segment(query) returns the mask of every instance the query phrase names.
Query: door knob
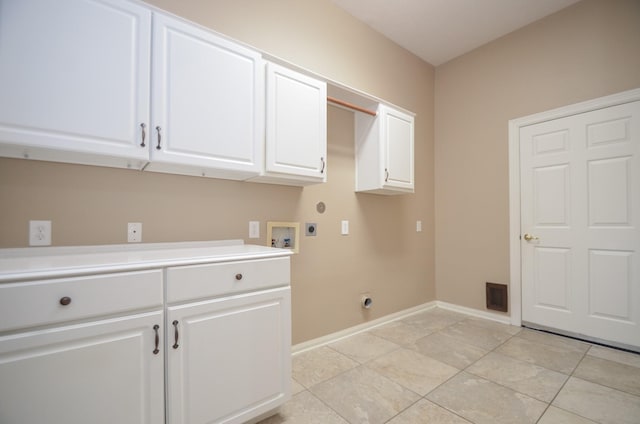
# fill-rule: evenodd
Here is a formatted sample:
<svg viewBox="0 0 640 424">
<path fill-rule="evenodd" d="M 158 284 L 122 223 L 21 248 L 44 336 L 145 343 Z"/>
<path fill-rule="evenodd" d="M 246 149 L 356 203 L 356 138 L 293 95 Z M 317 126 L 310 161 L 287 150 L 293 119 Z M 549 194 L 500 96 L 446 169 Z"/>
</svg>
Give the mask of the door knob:
<svg viewBox="0 0 640 424">
<path fill-rule="evenodd" d="M 527 242 L 534 240 L 538 240 L 540 239 L 536 236 L 530 235 L 532 234 L 525 233 L 523 237 Z"/>
</svg>

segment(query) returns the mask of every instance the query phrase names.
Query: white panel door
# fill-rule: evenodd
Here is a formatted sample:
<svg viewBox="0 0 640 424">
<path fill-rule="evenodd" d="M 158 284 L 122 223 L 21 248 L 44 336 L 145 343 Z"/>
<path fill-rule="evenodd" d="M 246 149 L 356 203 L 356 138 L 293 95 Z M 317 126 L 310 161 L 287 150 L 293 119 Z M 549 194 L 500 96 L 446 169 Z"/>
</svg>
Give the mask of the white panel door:
<svg viewBox="0 0 640 424">
<path fill-rule="evenodd" d="M 379 111 L 382 120 L 383 146 L 384 152 L 383 156 L 385 163 L 384 168 L 384 187 L 394 187 L 413 190 L 414 186 L 414 118 L 409 115 L 382 105 L 380 105 Z"/>
<path fill-rule="evenodd" d="M 151 165 L 146 169 L 243 179 L 257 175 L 262 168 L 262 145 L 264 138 L 264 64 L 259 53 L 231 42 L 209 31 L 160 13 L 154 13 L 153 45 L 152 128 Z"/>
<path fill-rule="evenodd" d="M 326 182 L 326 157 L 327 153 L 326 132 L 326 83 L 272 63 L 267 64 L 266 156 L 265 168 L 267 172 L 308 178 L 312 182 Z"/>
<path fill-rule="evenodd" d="M 43 330 L 37 330 L 0 337 L 0 423 L 95 424 L 164 424 L 164 355 L 162 347 L 155 353 L 155 337 L 154 326 L 158 325 L 158 341 L 162 340 L 163 312 L 150 313 Z"/>
<path fill-rule="evenodd" d="M 291 373 L 290 354 L 290 289 L 287 287 L 193 303 L 169 308 L 167 317 L 168 339 L 167 411 L 169 424 L 184 424 L 243 423 L 282 404 L 290 395 L 290 377 Z"/>
<path fill-rule="evenodd" d="M 520 128 L 522 263 L 522 319 L 524 323 L 555 329 L 567 333 L 610 342 L 614 344 L 640 349 L 640 102 L 634 102 L 528 126 Z"/>
<path fill-rule="evenodd" d="M 143 164 L 149 160 L 148 150 L 142 141 L 142 124 L 149 125 L 151 11 L 141 5 L 123 0 L 70 0 L 60 1 L 38 0 L 0 0 L 0 142 L 20 146 L 14 150 L 23 156 L 37 157 L 29 151 L 35 148 L 137 159 Z M 38 159 L 74 161 L 72 157 L 53 154 Z"/>
</svg>

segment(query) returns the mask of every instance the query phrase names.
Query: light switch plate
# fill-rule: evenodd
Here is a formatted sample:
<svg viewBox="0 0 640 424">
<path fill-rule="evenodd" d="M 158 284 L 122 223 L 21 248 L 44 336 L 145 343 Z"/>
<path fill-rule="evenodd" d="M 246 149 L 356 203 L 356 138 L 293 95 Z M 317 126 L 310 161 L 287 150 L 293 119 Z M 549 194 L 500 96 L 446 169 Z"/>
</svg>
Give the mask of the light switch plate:
<svg viewBox="0 0 640 424">
<path fill-rule="evenodd" d="M 249 221 L 249 238 L 259 238 L 260 236 L 260 225 L 259 221 Z"/>
<path fill-rule="evenodd" d="M 341 223 L 341 234 L 344 235 L 348 235 L 349 233 L 349 221 L 347 220 L 342 220 Z"/>
</svg>

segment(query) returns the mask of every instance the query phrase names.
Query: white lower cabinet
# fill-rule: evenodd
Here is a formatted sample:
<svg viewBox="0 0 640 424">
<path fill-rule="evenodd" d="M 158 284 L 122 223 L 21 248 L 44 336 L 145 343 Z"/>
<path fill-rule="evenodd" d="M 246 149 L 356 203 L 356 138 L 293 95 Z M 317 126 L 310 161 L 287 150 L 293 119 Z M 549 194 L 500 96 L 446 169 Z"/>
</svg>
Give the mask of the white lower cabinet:
<svg viewBox="0 0 640 424">
<path fill-rule="evenodd" d="M 0 249 L 0 424 L 42 423 L 53 424 L 183 424 L 244 423 L 271 412 L 289 399 L 291 370 L 290 262 L 289 255 L 264 246 L 236 246 L 225 248 L 171 250 L 168 255 L 161 250 L 131 251 L 116 259 L 113 252 L 65 257 L 52 248 L 53 255 L 40 257 L 29 248 L 26 256 L 15 259 L 7 258 Z M 85 261 L 79 276 L 59 276 L 69 272 L 71 263 Z M 154 269 L 122 272 L 139 266 L 141 260 L 154 263 Z M 36 277 L 24 278 L 25 268 Z"/>
<path fill-rule="evenodd" d="M 167 411 L 169 423 L 195 424 L 208 423 L 242 423 L 276 408 L 290 396 L 290 289 L 285 287 L 186 304 L 168 308 L 167 315 L 168 338 L 167 355 Z"/>
<path fill-rule="evenodd" d="M 0 423 L 13 424 L 27 423 L 72 424 L 96 423 L 159 424 L 164 421 L 164 351 L 160 344 L 163 339 L 163 319 L 162 272 L 158 270 L 113 273 L 71 278 L 46 279 L 0 284 Z"/>
<path fill-rule="evenodd" d="M 158 325 L 158 339 L 162 337 L 162 310 L 149 313 L 140 314 L 73 325 L 62 326 L 44 330 L 34 330 L 0 337 L 0 422 L 8 424 L 31 423 L 64 424 L 142 424 L 156 424 L 163 423 L 164 365 L 162 348 L 155 354 L 155 336 L 153 328 Z"/>
</svg>

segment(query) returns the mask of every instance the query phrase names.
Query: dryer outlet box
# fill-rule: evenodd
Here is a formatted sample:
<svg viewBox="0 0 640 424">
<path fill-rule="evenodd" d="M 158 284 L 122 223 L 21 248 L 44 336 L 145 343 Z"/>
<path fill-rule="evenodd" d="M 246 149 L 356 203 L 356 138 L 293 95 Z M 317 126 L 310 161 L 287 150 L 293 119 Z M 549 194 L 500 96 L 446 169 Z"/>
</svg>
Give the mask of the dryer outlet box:
<svg viewBox="0 0 640 424">
<path fill-rule="evenodd" d="M 308 236 L 316 236 L 317 232 L 317 224 L 315 223 L 305 223 L 305 235 Z"/>
</svg>

